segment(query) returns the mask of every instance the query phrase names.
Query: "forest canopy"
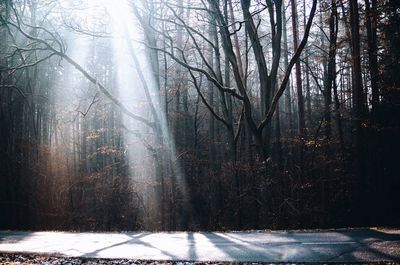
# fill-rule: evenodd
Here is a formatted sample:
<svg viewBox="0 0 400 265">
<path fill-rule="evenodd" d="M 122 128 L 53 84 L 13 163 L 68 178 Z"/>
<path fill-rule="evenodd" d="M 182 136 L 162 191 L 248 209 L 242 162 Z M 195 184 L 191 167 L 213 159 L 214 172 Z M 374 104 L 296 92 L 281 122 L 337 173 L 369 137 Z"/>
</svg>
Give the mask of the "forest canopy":
<svg viewBox="0 0 400 265">
<path fill-rule="evenodd" d="M 0 229 L 145 230 L 219 230 L 396 225 L 400 223 L 398 196 L 400 181 L 398 171 L 400 143 L 400 8 L 397 0 L 118 0 L 1 0 L 0 9 Z"/>
</svg>

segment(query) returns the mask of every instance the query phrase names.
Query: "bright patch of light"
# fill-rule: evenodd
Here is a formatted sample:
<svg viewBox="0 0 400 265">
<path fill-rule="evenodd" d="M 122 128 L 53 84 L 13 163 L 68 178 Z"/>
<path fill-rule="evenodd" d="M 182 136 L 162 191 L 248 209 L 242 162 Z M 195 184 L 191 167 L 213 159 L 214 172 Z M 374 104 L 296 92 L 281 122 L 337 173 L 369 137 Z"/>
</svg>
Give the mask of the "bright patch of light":
<svg viewBox="0 0 400 265">
<path fill-rule="evenodd" d="M 163 105 L 160 98 L 159 89 L 148 56 L 148 51 L 144 45 L 136 40 L 145 40 L 132 9 L 132 3 L 125 0 L 110 1 L 106 0 L 84 0 L 68 1 L 60 0 L 60 14 L 66 17 L 56 23 L 65 26 L 65 30 L 62 34 L 65 39 L 67 54 L 101 82 L 121 103 L 129 111 L 159 125 L 159 129 L 155 130 L 140 122 L 122 114 L 123 136 L 126 157 L 129 164 L 130 180 L 135 192 L 141 199 L 144 216 L 145 230 L 161 226 L 160 213 L 164 198 L 164 183 L 170 190 L 175 189 L 186 204 L 187 203 L 186 186 L 180 166 L 176 156 L 175 145 L 169 132 Z M 91 128 L 86 128 L 85 118 L 86 112 L 95 112 L 95 105 L 89 108 L 91 102 L 100 98 L 98 89 L 81 75 L 78 71 L 68 64 L 61 66 L 56 66 L 60 74 L 54 84 L 55 115 L 59 116 L 61 122 L 56 125 L 53 139 L 56 143 L 62 139 L 64 152 L 70 154 L 79 152 L 80 144 L 85 144 L 80 133 L 89 132 Z M 67 155 L 74 167 L 85 161 L 75 161 L 77 156 Z M 100 48 L 105 50 L 104 55 L 112 58 L 101 58 Z M 103 96 L 99 104 L 107 104 L 107 99 Z M 140 64 L 135 66 L 134 56 Z M 59 150 L 53 150 L 53 154 L 57 154 Z M 57 155 L 52 156 L 56 163 Z M 148 88 L 148 96 L 144 91 Z M 67 167 L 64 174 L 68 175 Z M 138 74 L 141 73 L 144 80 Z M 154 107 L 155 113 L 151 112 Z"/>
<path fill-rule="evenodd" d="M 186 187 L 179 164 L 176 158 L 174 143 L 168 129 L 166 117 L 161 103 L 156 81 L 152 72 L 151 64 L 146 53 L 146 48 L 136 40 L 144 40 L 143 33 L 138 30 L 139 26 L 136 18 L 133 14 L 132 6 L 124 0 L 113 3 L 107 1 L 103 2 L 111 19 L 113 39 L 113 57 L 117 75 L 118 96 L 123 105 L 128 108 L 131 112 L 147 118 L 152 122 L 157 121 L 162 129 L 158 132 L 126 116 L 122 116 L 125 129 L 124 134 L 132 179 L 137 191 L 144 202 L 150 225 L 156 225 L 159 221 L 163 198 L 162 193 L 163 187 L 156 189 L 157 185 L 160 185 L 159 180 L 171 183 L 171 179 L 160 179 L 160 174 L 174 176 L 175 185 L 178 185 L 180 194 L 186 201 Z M 161 148 L 165 154 L 156 158 L 156 153 Z M 145 90 L 147 86 L 150 98 L 146 97 Z M 135 65 L 134 55 L 140 65 Z M 150 108 L 155 108 L 155 118 Z M 162 139 L 162 147 L 158 141 L 157 137 Z M 139 74 L 143 74 L 144 80 L 140 79 Z M 163 135 L 155 135 L 159 132 Z"/>
</svg>

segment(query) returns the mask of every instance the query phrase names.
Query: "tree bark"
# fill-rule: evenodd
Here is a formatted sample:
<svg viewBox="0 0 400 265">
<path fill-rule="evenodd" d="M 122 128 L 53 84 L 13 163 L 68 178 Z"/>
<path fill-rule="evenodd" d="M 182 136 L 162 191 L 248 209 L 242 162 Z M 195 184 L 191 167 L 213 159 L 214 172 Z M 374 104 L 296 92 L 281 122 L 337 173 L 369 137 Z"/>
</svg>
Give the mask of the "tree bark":
<svg viewBox="0 0 400 265">
<path fill-rule="evenodd" d="M 297 90 L 297 94 L 298 116 L 298 132 L 301 137 L 305 137 L 305 128 L 304 105 L 304 101 L 302 87 L 302 82 L 301 71 L 300 60 L 298 60 L 295 65 L 296 86 Z M 297 20 L 296 0 L 291 0 L 292 19 L 293 41 L 293 49 L 295 53 L 298 48 L 298 31 Z"/>
<path fill-rule="evenodd" d="M 287 131 L 289 131 L 289 134 L 292 135 L 293 131 L 292 132 L 293 127 L 292 106 L 291 86 L 290 81 L 288 81 L 285 90 L 285 95 L 284 99 L 285 105 L 285 111 L 287 119 Z M 283 27 L 282 25 L 283 31 L 283 49 L 284 67 L 285 71 L 288 67 L 289 63 L 289 57 L 288 50 L 289 52 L 288 43 L 287 30 L 286 19 L 286 15 L 284 1 L 282 1 L 282 19 Z"/>
<path fill-rule="evenodd" d="M 378 83 L 379 77 L 378 62 L 377 53 L 378 55 L 377 40 L 377 0 L 372 0 L 372 7 L 370 4 L 370 0 L 365 0 L 365 12 L 366 20 L 365 20 L 367 32 L 368 46 L 369 69 L 370 79 L 371 81 L 372 99 L 371 103 L 372 107 L 372 111 L 374 114 L 379 104 L 379 92 Z"/>
<path fill-rule="evenodd" d="M 356 204 L 355 206 L 359 214 L 358 213 L 359 222 L 366 217 L 364 209 L 365 187 L 366 189 L 365 176 L 364 145 L 366 144 L 363 139 L 363 131 L 362 126 L 364 115 L 365 104 L 364 102 L 362 82 L 361 62 L 360 53 L 360 45 L 359 22 L 358 4 L 357 0 L 349 0 L 350 8 L 350 27 L 351 32 L 352 72 L 353 96 L 353 109 L 355 133 L 355 156 L 356 184 Z"/>
</svg>

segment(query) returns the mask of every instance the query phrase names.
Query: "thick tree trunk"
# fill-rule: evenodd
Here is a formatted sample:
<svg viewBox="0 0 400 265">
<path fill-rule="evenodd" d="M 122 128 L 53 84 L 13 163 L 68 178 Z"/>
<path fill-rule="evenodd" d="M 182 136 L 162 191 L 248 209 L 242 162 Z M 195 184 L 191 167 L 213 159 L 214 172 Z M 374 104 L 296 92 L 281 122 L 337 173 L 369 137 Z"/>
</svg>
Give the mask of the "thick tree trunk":
<svg viewBox="0 0 400 265">
<path fill-rule="evenodd" d="M 366 217 L 364 208 L 366 204 L 364 204 L 366 184 L 365 178 L 366 176 L 365 172 L 364 145 L 365 145 L 362 126 L 364 115 L 365 104 L 363 95 L 362 78 L 361 66 L 360 49 L 360 44 L 358 4 L 357 0 L 350 0 L 350 21 L 351 33 L 352 71 L 353 97 L 354 127 L 355 125 L 355 156 L 356 184 L 356 204 L 355 206 L 358 212 L 359 221 Z M 365 218 L 362 222 L 366 222 Z"/>
<path fill-rule="evenodd" d="M 252 46 L 257 66 L 260 85 L 260 106 L 261 111 L 260 115 L 261 119 L 265 115 L 267 110 L 269 109 L 269 105 L 272 92 L 270 87 L 268 74 L 267 65 L 264 55 L 263 49 L 257 30 L 253 17 L 249 9 L 251 0 L 241 0 L 241 4 L 243 12 L 243 16 L 245 21 L 246 29 L 250 39 Z"/>
</svg>

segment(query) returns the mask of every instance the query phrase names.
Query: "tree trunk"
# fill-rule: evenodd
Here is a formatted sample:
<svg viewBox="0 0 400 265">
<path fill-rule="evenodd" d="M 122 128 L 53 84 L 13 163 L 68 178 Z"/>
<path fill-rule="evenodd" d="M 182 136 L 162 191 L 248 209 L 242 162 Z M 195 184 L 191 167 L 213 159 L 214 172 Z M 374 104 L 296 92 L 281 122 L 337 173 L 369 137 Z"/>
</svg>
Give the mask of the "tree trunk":
<svg viewBox="0 0 400 265">
<path fill-rule="evenodd" d="M 290 81 L 288 81 L 286 86 L 285 93 L 284 101 L 285 103 L 285 109 L 287 120 L 287 131 L 289 131 L 289 134 L 292 135 L 293 124 L 292 109 L 292 105 L 291 88 Z M 283 49 L 284 67 L 285 71 L 288 67 L 289 63 L 289 59 L 288 50 L 289 52 L 288 44 L 287 31 L 285 6 L 283 2 L 282 5 L 282 19 L 283 27 L 282 25 L 283 31 Z"/>
<path fill-rule="evenodd" d="M 355 156 L 356 184 L 356 204 L 355 206 L 358 212 L 358 216 L 360 223 L 364 218 L 363 222 L 365 223 L 365 213 L 364 206 L 365 190 L 366 186 L 365 177 L 364 145 L 366 144 L 363 140 L 363 134 L 362 125 L 365 107 L 363 94 L 361 66 L 360 49 L 359 21 L 358 6 L 357 0 L 350 0 L 350 23 L 351 31 L 352 73 L 353 95 L 353 108 L 355 132 Z"/>
<path fill-rule="evenodd" d="M 295 66 L 296 85 L 297 89 L 297 94 L 298 116 L 298 132 L 301 137 L 305 137 L 305 129 L 304 106 L 304 102 L 302 88 L 302 82 L 301 71 L 300 60 L 297 60 Z M 297 20 L 296 0 L 291 0 L 292 19 L 293 41 L 293 49 L 295 53 L 298 48 L 298 33 Z"/>
<path fill-rule="evenodd" d="M 372 0 L 372 8 L 370 4 L 370 0 L 365 0 L 365 10 L 366 22 L 365 20 L 367 30 L 368 46 L 369 70 L 371 80 L 372 100 L 372 111 L 374 114 L 379 104 L 379 90 L 378 85 L 379 75 L 377 53 L 378 53 L 377 42 L 377 0 Z"/>
<path fill-rule="evenodd" d="M 257 65 L 258 72 L 260 85 L 260 106 L 261 111 L 260 115 L 261 119 L 263 118 L 269 108 L 269 104 L 272 92 L 269 83 L 267 64 L 264 55 L 263 49 L 257 30 L 257 28 L 254 22 L 253 17 L 249 9 L 251 0 L 241 0 L 241 4 L 243 12 L 243 16 L 246 22 L 245 24 L 247 32 L 251 41 L 254 54 Z"/>
<path fill-rule="evenodd" d="M 210 113 L 209 116 L 209 123 L 208 127 L 209 135 L 209 141 L 210 145 L 209 154 L 209 159 L 211 166 L 212 164 L 211 170 L 212 168 L 212 174 L 215 174 L 216 166 L 216 149 L 215 145 L 216 141 L 215 136 L 215 121 L 214 117 L 212 113 Z M 214 108 L 214 86 L 212 82 L 208 82 L 208 101 L 211 107 Z M 207 59 L 212 69 L 214 66 L 214 51 L 212 47 L 210 46 L 208 50 L 208 57 Z M 211 23 L 209 23 L 208 33 L 209 35 L 209 40 L 213 40 L 216 33 L 217 32 L 213 32 L 217 29 L 214 27 L 216 26 Z M 212 16 L 209 18 L 212 19 Z"/>
<path fill-rule="evenodd" d="M 307 117 L 308 127 L 311 127 L 312 119 L 311 97 L 310 77 L 309 70 L 306 66 L 305 68 L 306 86 L 306 103 L 307 109 L 306 114 L 307 112 Z M 305 29 L 307 21 L 306 16 L 306 5 L 307 1 L 303 0 L 303 26 Z M 305 48 L 304 53 L 304 57 L 305 65 L 308 65 L 309 61 L 309 57 L 308 50 L 309 49 Z"/>
<path fill-rule="evenodd" d="M 337 34 L 336 30 L 337 16 L 337 9 L 336 5 L 335 0 L 331 1 L 331 13 L 329 19 L 329 41 L 328 60 L 327 71 L 326 76 L 324 94 L 325 92 L 325 111 L 324 115 L 325 121 L 325 135 L 327 142 L 327 146 L 329 145 L 329 141 L 331 136 L 331 113 L 332 97 L 332 93 L 333 83 L 336 82 L 336 76 L 335 67 L 336 59 L 335 61 L 336 53 L 336 46 Z"/>
</svg>

